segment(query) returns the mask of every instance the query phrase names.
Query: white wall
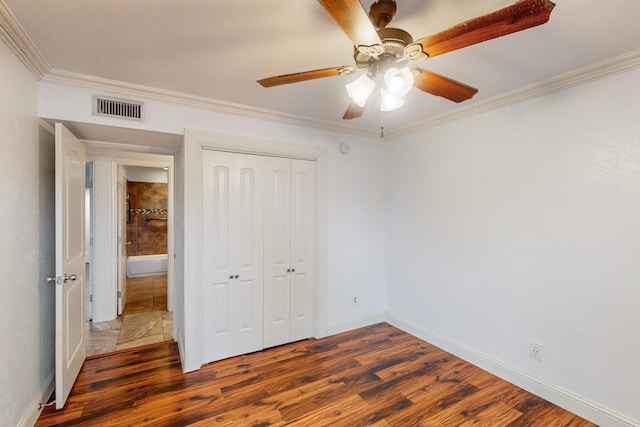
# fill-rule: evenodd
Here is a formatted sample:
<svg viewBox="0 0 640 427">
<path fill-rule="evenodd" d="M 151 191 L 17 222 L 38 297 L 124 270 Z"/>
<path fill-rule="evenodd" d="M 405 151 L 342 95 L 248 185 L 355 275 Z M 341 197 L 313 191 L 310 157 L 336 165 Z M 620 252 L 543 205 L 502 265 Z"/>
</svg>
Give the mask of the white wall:
<svg viewBox="0 0 640 427">
<path fill-rule="evenodd" d="M 387 293 L 389 317 L 396 323 L 511 379 L 604 425 L 640 425 L 640 370 L 638 366 L 640 350 L 640 123 L 640 69 L 537 99 L 441 126 L 394 142 L 390 154 Z M 544 344 L 542 363 L 528 356 L 531 340 Z"/>
<path fill-rule="evenodd" d="M 139 167 L 137 166 L 125 166 L 126 176 L 128 181 L 139 182 L 162 183 L 168 183 L 168 172 L 162 168 Z"/>
<path fill-rule="evenodd" d="M 0 144 L 2 151 L 0 158 L 0 185 L 3 205 L 0 211 L 0 265 L 1 285 L 0 310 L 3 326 L 0 333 L 0 424 L 10 426 L 31 425 L 35 420 L 37 405 L 51 390 L 53 383 L 54 353 L 54 286 L 46 283 L 44 278 L 55 273 L 54 256 L 54 147 L 52 134 L 39 127 L 37 116 L 37 81 L 4 44 L 0 42 Z"/>
<path fill-rule="evenodd" d="M 384 287 L 386 263 L 386 201 L 387 149 L 373 149 L 379 142 L 362 141 L 358 143 L 350 143 L 351 149 L 349 155 L 343 155 L 333 145 L 329 150 L 327 162 L 330 168 L 326 192 L 328 200 L 327 227 L 329 231 L 327 238 L 328 257 L 327 298 L 330 316 L 328 334 L 349 330 L 353 321 L 363 321 L 362 326 L 376 321 L 377 308 L 385 308 Z M 357 298 L 357 305 L 353 304 L 353 297 Z"/>
<path fill-rule="evenodd" d="M 386 144 L 378 140 L 279 123 L 262 119 L 237 116 L 196 108 L 143 99 L 145 103 L 145 122 L 141 123 L 91 115 L 91 100 L 94 93 L 88 89 L 67 87 L 41 83 L 39 111 L 42 117 L 148 130 L 182 135 L 185 128 L 216 132 L 244 138 L 266 139 L 289 143 L 327 147 L 327 164 L 319 166 L 326 169 L 326 182 L 319 183 L 319 191 L 327 197 L 326 209 L 317 220 L 326 223 L 328 250 L 317 255 L 327 267 L 326 272 L 318 271 L 318 280 L 327 283 L 327 294 L 322 296 L 327 313 L 318 313 L 324 326 L 320 334 L 332 333 L 384 320 L 384 305 L 386 217 L 385 208 Z M 338 147 L 341 141 L 348 142 L 353 150 L 347 156 L 340 154 Z M 180 168 L 185 166 L 177 163 L 183 154 L 179 153 L 176 159 L 176 180 L 180 178 Z M 182 280 L 190 273 L 178 265 L 176 271 Z M 176 288 L 176 302 L 185 296 Z M 176 188 L 177 206 L 180 202 L 180 188 Z M 353 296 L 358 296 L 359 305 L 352 305 Z M 181 247 L 178 242 L 176 251 L 179 260 Z M 121 96 L 121 94 L 97 92 L 104 95 Z M 177 232 L 181 233 L 181 225 L 177 223 Z M 178 337 L 183 332 L 178 324 Z M 187 316 L 192 313 L 187 309 L 183 315 Z M 179 324 L 182 314 L 176 313 Z"/>
</svg>

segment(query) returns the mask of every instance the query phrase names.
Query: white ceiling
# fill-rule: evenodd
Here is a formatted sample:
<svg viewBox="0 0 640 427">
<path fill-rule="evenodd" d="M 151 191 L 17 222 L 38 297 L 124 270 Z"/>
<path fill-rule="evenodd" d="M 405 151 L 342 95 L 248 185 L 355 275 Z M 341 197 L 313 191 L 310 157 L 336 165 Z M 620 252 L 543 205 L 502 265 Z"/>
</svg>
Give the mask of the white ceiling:
<svg viewBox="0 0 640 427">
<path fill-rule="evenodd" d="M 354 76 L 340 76 L 266 89 L 255 82 L 261 78 L 334 66 L 352 65 L 353 46 L 316 0 L 239 0 L 229 1 L 207 0 L 1 0 L 6 4 L 52 69 L 72 72 L 174 91 L 241 105 L 343 125 L 342 116 L 349 102 L 344 87 Z M 426 60 L 420 66 L 478 88 L 480 92 L 471 100 L 459 105 L 414 89 L 406 98 L 406 105 L 399 110 L 384 114 L 385 128 L 389 130 L 405 128 L 415 123 L 572 71 L 640 49 L 640 0 L 557 0 L 549 22 L 543 25 Z M 391 26 L 407 30 L 416 40 L 466 20 L 511 4 L 510 0 L 397 0 L 398 10 Z M 375 131 L 380 126 L 380 112 L 370 106 L 362 118 L 351 120 L 347 125 Z M 366 11 L 373 0 L 362 0 Z"/>
</svg>

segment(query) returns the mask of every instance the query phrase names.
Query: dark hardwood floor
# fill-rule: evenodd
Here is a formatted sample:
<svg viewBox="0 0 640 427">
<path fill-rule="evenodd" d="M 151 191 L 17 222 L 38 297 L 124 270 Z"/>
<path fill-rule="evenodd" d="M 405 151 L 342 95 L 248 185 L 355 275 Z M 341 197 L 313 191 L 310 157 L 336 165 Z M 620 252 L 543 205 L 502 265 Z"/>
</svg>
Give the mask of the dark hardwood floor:
<svg viewBox="0 0 640 427">
<path fill-rule="evenodd" d="M 588 422 L 415 337 L 383 323 L 317 340 L 307 340 L 209 364 L 196 372 L 182 375 L 176 344 L 168 343 L 133 349 L 87 360 L 63 410 L 46 407 L 35 426 L 309 426 L 464 426 L 468 425 L 497 426 L 594 426 Z"/>
</svg>

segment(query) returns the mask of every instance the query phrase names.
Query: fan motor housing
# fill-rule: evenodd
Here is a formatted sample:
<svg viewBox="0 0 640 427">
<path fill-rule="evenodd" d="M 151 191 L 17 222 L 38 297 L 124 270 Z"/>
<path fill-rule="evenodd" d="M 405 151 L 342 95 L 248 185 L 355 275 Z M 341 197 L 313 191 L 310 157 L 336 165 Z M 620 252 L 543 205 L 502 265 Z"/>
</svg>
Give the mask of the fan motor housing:
<svg viewBox="0 0 640 427">
<path fill-rule="evenodd" d="M 413 43 L 413 39 L 410 34 L 403 30 L 395 28 L 384 28 L 377 31 L 382 43 L 384 50 L 382 54 L 377 58 L 374 58 L 362 52 L 356 48 L 354 54 L 354 59 L 357 67 L 361 69 L 369 66 L 371 61 L 375 61 L 379 60 L 378 58 L 384 58 L 388 61 L 391 56 L 399 60 L 404 58 L 404 50 L 407 45 Z"/>
</svg>

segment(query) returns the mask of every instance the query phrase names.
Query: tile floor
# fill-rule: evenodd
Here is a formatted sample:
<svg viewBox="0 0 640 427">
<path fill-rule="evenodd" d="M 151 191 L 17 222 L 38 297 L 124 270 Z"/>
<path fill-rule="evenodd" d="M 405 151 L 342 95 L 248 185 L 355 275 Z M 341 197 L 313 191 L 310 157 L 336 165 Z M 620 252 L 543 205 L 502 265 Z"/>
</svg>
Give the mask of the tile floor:
<svg viewBox="0 0 640 427">
<path fill-rule="evenodd" d="M 111 321 L 103 322 L 86 322 L 87 339 L 86 354 L 89 356 L 173 339 L 173 313 L 166 310 L 166 294 L 167 286 L 166 275 L 161 275 L 127 279 L 127 301 L 123 315 Z"/>
</svg>

